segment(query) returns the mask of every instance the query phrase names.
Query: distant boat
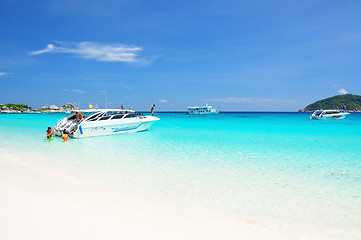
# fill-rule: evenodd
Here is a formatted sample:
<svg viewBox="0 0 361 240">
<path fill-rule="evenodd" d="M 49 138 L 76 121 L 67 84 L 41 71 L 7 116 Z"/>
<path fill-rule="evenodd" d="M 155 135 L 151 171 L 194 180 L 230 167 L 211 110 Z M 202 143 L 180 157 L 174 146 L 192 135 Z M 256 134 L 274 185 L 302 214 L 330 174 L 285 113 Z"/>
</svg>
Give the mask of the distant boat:
<svg viewBox="0 0 361 240">
<path fill-rule="evenodd" d="M 70 114 L 71 113 L 71 109 L 69 108 L 67 108 L 65 112 L 66 114 Z"/>
<path fill-rule="evenodd" d="M 41 112 L 39 112 L 28 109 L 25 113 L 30 114 L 37 114 Z"/>
<path fill-rule="evenodd" d="M 315 120 L 320 120 L 337 119 L 343 119 L 350 113 L 344 112 L 337 110 L 325 110 L 319 109 L 321 110 L 316 110 L 310 117 L 310 119 Z"/>
<path fill-rule="evenodd" d="M 187 114 L 192 115 L 212 115 L 220 113 L 215 109 L 214 110 L 211 105 L 210 107 L 207 103 L 206 106 L 197 107 L 199 106 L 192 107 L 188 107 Z"/>
</svg>

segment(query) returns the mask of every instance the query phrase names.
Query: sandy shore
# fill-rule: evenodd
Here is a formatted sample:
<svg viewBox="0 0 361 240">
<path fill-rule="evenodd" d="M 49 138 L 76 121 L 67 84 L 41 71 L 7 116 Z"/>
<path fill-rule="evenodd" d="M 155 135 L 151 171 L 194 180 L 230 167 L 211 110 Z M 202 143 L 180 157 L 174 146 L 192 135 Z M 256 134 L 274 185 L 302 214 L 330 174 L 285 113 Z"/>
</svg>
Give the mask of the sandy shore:
<svg viewBox="0 0 361 240">
<path fill-rule="evenodd" d="M 358 239 L 354 236 L 350 237 L 331 235 L 315 231 L 310 232 L 303 229 L 276 226 L 218 216 L 185 206 L 180 206 L 149 199 L 127 191 L 114 191 L 110 188 L 99 186 L 64 176 L 52 173 L 51 169 L 45 171 L 33 165 L 28 165 L 24 159 L 16 158 L 11 153 L 0 157 L 0 190 L 1 194 L 0 203 L 0 239 L 53 239 L 108 239 L 208 239 L 325 239 Z"/>
</svg>

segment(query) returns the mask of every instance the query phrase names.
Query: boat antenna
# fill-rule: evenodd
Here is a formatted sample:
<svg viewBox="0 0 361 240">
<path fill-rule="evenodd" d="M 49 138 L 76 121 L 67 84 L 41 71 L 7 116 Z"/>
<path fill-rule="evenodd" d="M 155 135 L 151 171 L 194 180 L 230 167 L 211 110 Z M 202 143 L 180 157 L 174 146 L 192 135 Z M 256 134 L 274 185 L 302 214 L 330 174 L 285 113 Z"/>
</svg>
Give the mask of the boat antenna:
<svg viewBox="0 0 361 240">
<path fill-rule="evenodd" d="M 105 96 L 105 105 L 107 111 L 107 82 L 106 71 L 106 67 L 104 64 L 104 76 L 105 90 L 104 92 Z"/>
<path fill-rule="evenodd" d="M 107 110 L 107 91 L 105 91 L 105 96 L 106 108 Z"/>
</svg>

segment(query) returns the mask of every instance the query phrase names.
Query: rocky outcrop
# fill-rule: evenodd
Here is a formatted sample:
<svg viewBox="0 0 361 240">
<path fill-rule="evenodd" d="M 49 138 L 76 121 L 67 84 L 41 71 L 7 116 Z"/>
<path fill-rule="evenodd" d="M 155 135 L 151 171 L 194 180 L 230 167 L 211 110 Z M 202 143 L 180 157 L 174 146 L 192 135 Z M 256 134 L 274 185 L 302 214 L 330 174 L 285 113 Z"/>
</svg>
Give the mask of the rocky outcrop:
<svg viewBox="0 0 361 240">
<path fill-rule="evenodd" d="M 68 104 L 61 106 L 65 109 L 77 110 L 79 109 L 72 104 L 73 103 L 68 103 Z"/>
<path fill-rule="evenodd" d="M 48 108 L 51 110 L 59 110 L 60 108 L 55 105 L 52 105 Z"/>
<path fill-rule="evenodd" d="M 26 105 L 20 104 L 0 104 L 0 113 L 37 113 L 35 112 L 41 113 L 39 112 L 48 113 L 64 113 L 67 109 L 74 110 L 79 110 L 71 103 L 69 103 L 60 107 L 59 107 L 55 105 L 51 105 L 50 107 L 46 106 L 41 107 L 39 110 L 32 110 L 31 108 Z"/>
<path fill-rule="evenodd" d="M 16 110 L 1 110 L 0 113 L 24 113 L 22 111 Z"/>
<path fill-rule="evenodd" d="M 10 103 L 6 104 L 0 104 L 0 113 L 21 113 L 25 112 L 29 109 L 31 108 L 26 105 L 22 104 L 15 104 Z"/>
</svg>

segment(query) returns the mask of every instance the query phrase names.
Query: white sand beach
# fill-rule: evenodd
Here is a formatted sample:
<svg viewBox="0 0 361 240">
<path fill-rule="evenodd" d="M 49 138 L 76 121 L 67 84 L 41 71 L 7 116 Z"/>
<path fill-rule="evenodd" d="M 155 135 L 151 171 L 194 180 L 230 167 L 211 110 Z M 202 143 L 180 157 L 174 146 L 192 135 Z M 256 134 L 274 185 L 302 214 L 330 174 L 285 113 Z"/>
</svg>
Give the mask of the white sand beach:
<svg viewBox="0 0 361 240">
<path fill-rule="evenodd" d="M 108 186 L 96 185 L 76 179 L 54 173 L 49 169 L 38 168 L 33 164 L 29 165 L 15 153 L 0 154 L 0 190 L 1 194 L 0 203 L 0 239 L 10 240 L 15 239 L 53 239 L 141 239 L 258 239 L 360 239 L 356 236 L 348 236 L 326 233 L 315 230 L 311 231 L 286 225 L 282 226 L 257 222 L 253 220 L 240 220 L 211 214 L 191 207 L 177 205 L 127 191 L 115 191 Z"/>
</svg>

